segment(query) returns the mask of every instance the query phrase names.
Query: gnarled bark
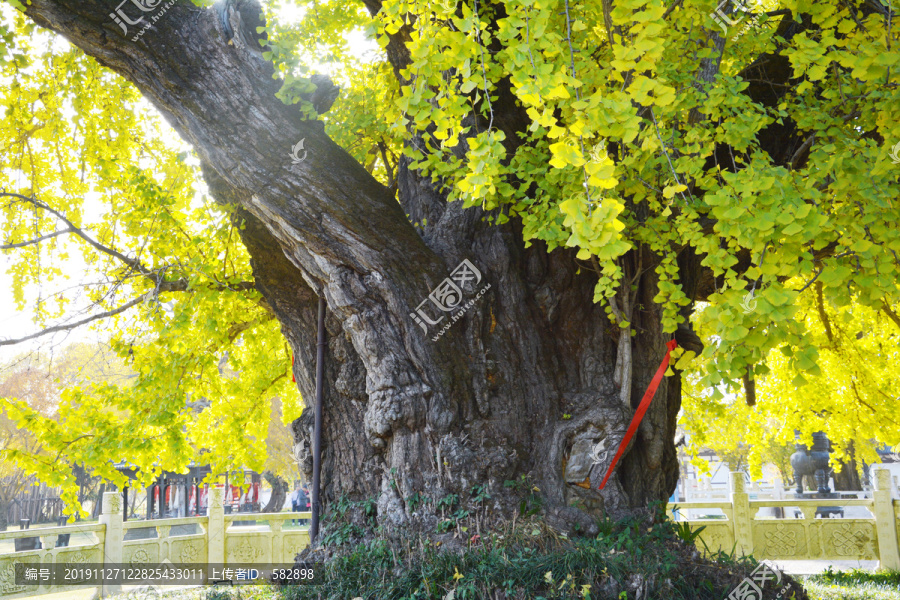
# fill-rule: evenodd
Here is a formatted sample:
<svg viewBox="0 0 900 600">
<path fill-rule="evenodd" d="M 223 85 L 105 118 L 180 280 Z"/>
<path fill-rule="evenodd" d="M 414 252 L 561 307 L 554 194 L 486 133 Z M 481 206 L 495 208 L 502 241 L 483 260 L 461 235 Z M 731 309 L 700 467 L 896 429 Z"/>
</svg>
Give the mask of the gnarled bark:
<svg viewBox="0 0 900 600">
<path fill-rule="evenodd" d="M 559 525 L 595 529 L 591 516 L 624 513 L 670 495 L 678 475 L 673 436 L 681 397 L 678 375 L 665 379 L 634 441 L 604 492 L 596 490 L 639 401 L 662 358 L 669 335 L 662 333 L 653 269 L 641 276 L 634 304 L 630 406 L 623 405 L 614 377 L 619 334 L 592 298 L 596 276 L 580 268 L 570 250 L 547 251 L 540 243 L 525 249 L 518 225 L 486 226 L 481 211 L 447 203 L 444 193 L 402 161 L 398 168 L 399 201 L 324 134 L 321 123 L 304 120 L 299 111 L 274 98 L 279 85 L 255 43 L 255 2 L 227 2 L 209 10 L 177 3 L 136 42 L 108 17 L 112 4 L 99 0 L 32 0 L 25 13 L 39 24 L 61 33 L 105 65 L 132 81 L 200 155 L 211 191 L 219 202 L 239 205 L 238 215 L 248 226 L 240 233 L 251 255 L 256 284 L 280 322 L 296 356 L 295 376 L 307 403 L 314 397 L 315 315 L 318 295 L 324 295 L 328 305 L 322 496 L 326 505 L 341 495 L 378 498 L 378 521 L 394 529 L 405 524 L 433 531 L 439 517 L 433 501 L 455 492 L 466 503 L 475 484 L 490 492 L 489 514 L 505 518 L 518 509 L 518 498 L 503 483 L 528 473 L 545 500 L 548 517 Z M 480 271 L 483 294 L 436 342 L 437 326 L 424 333 L 411 314 L 465 258 Z M 309 469 L 310 410 L 295 425 L 298 457 Z M 520 120 L 514 103 L 501 99 L 495 108 L 500 126 L 514 131 Z M 288 153 L 301 138 L 308 158 L 296 166 Z M 428 225 L 418 233 L 406 216 L 417 222 L 427 216 Z M 424 494 L 433 502 L 414 506 L 413 495 Z M 644 268 L 653 264 L 654 256 L 641 249 Z"/>
</svg>

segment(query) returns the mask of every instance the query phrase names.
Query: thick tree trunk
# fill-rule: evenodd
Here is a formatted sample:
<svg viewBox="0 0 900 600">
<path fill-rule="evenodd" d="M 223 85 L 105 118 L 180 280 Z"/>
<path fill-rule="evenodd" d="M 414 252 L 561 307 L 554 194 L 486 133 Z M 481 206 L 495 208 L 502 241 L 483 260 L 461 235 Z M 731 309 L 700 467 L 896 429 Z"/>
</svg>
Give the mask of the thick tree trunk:
<svg viewBox="0 0 900 600">
<path fill-rule="evenodd" d="M 262 508 L 260 512 L 267 513 L 280 512 L 284 505 L 287 497 L 288 489 L 288 484 L 284 479 L 268 471 L 263 474 L 264 479 L 269 483 L 272 488 L 272 494 L 267 504 Z"/>
<path fill-rule="evenodd" d="M 96 519 L 99 518 L 100 513 L 102 506 L 102 501 L 103 495 L 106 490 L 106 483 L 101 483 L 95 500 L 92 509 L 92 519 Z"/>
<path fill-rule="evenodd" d="M 315 311 L 318 294 L 326 297 L 328 338 L 323 439 L 323 500 L 326 506 L 340 496 L 377 499 L 377 520 L 393 532 L 405 527 L 433 532 L 439 520 L 438 499 L 457 493 L 464 508 L 477 484 L 490 494 L 489 516 L 506 519 L 519 508 L 519 496 L 503 483 L 527 475 L 544 500 L 547 517 L 561 527 L 594 530 L 593 516 L 620 515 L 670 495 L 678 478 L 674 436 L 681 391 L 678 375 L 665 379 L 634 441 L 604 491 L 596 490 L 639 401 L 662 358 L 669 335 L 662 333 L 652 268 L 641 277 L 633 304 L 632 368 L 626 404 L 614 379 L 620 334 L 592 298 L 595 277 L 568 251 L 547 252 L 539 243 L 526 250 L 515 224 L 499 227 L 484 225 L 480 211 L 446 203 L 444 195 L 404 163 L 399 168 L 400 202 L 324 134 L 321 123 L 303 120 L 298 110 L 276 100 L 271 66 L 262 59 L 255 37 L 257 6 L 251 2 L 230 2 L 205 10 L 184 3 L 173 6 L 135 43 L 108 17 L 113 3 L 97 0 L 33 0 L 25 12 L 39 24 L 60 32 L 95 58 L 135 83 L 200 155 L 211 191 L 219 202 L 237 204 L 248 226 L 241 232 L 252 258 L 257 285 L 295 351 L 297 384 L 309 404 L 314 395 Z M 463 302 L 476 301 L 443 336 L 433 340 L 458 311 L 437 312 L 428 296 L 466 259 L 482 276 L 476 288 L 463 288 Z M 299 457 L 309 472 L 310 410 L 295 425 Z M 425 333 L 412 315 L 424 300 L 430 320 L 444 319 Z M 514 128 L 519 118 L 514 108 L 494 108 L 502 127 Z M 299 165 L 291 164 L 290 149 L 302 138 L 309 157 Z M 655 258 L 646 252 L 628 258 L 634 263 L 651 267 Z M 415 223 L 427 216 L 428 226 L 418 233 L 405 215 Z M 432 502 L 411 502 L 416 493 Z"/>
<path fill-rule="evenodd" d="M 841 467 L 840 472 L 835 471 L 833 476 L 836 491 L 860 491 L 863 489 L 855 456 L 855 449 L 852 443 L 848 449 L 849 461 L 841 461 Z"/>
</svg>

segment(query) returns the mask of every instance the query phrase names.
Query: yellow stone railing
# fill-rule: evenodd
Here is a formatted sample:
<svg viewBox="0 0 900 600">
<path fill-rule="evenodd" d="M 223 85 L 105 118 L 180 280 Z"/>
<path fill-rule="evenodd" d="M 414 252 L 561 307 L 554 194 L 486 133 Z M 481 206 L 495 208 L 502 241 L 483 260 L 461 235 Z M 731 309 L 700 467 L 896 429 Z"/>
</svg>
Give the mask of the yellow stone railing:
<svg viewBox="0 0 900 600">
<path fill-rule="evenodd" d="M 284 529 L 284 521 L 291 519 L 310 519 L 311 513 L 270 513 L 224 514 L 224 489 L 211 488 L 209 516 L 158 520 L 122 522 L 121 495 L 115 492 L 104 493 L 101 523 L 0 532 L 0 600 L 59 592 L 69 588 L 41 583 L 26 586 L 15 582 L 16 564 L 45 568 L 62 565 L 72 567 L 84 564 L 153 565 L 168 561 L 177 564 L 291 564 L 296 555 L 309 544 L 308 528 Z M 728 501 L 678 503 L 669 505 L 670 512 L 703 509 L 720 509 L 725 519 L 694 519 L 686 521 L 694 528 L 705 526 L 699 535 L 698 547 L 714 552 L 719 550 L 769 559 L 879 560 L 882 567 L 900 570 L 900 501 L 892 500 L 889 471 L 881 469 L 875 472 L 876 488 L 871 499 L 751 500 L 745 489 L 742 473 L 733 474 L 731 496 Z M 874 518 L 833 519 L 815 518 L 816 509 L 822 506 L 865 507 Z M 39 536 L 43 549 L 3 553 L 3 541 Z M 761 518 L 756 516 L 760 508 L 797 507 L 803 518 Z M 144 539 L 124 540 L 126 532 L 151 528 L 153 533 Z M 71 534 L 69 547 L 55 547 L 59 534 Z M 106 586 L 99 591 L 104 595 L 119 591 L 118 586 Z M 179 531 L 173 536 L 173 527 L 194 526 L 195 532 Z M 237 527 L 233 522 L 250 520 L 263 524 Z"/>
<path fill-rule="evenodd" d="M 216 487 L 210 489 L 209 516 L 123 522 L 120 494 L 116 492 L 104 493 L 100 523 L 0 532 L 0 600 L 39 595 L 86 587 L 58 586 L 38 581 L 31 585 L 16 584 L 15 576 L 17 564 L 43 569 L 66 567 L 114 565 L 157 565 L 161 563 L 226 565 L 247 564 L 292 564 L 296 555 L 310 544 L 308 528 L 284 529 L 285 520 L 312 518 L 310 512 L 224 514 L 224 489 Z M 9 539 L 40 537 L 42 549 L 4 553 L 3 546 Z M 70 534 L 70 546 L 55 547 L 59 534 Z M 119 586 L 107 585 L 100 588 L 101 596 L 119 592 Z M 125 540 L 126 533 L 147 530 L 144 538 Z M 235 526 L 234 521 L 252 521 L 258 524 L 251 526 Z"/>
<path fill-rule="evenodd" d="M 667 506 L 674 519 L 683 511 L 693 511 L 697 509 L 719 509 L 725 514 L 725 519 L 697 519 L 685 520 L 694 529 L 705 527 L 699 534 L 698 548 L 713 553 L 720 551 L 754 556 L 758 559 L 808 560 L 879 560 L 883 568 L 900 569 L 900 502 L 891 498 L 890 473 L 885 468 L 875 471 L 876 488 L 871 499 L 809 499 L 751 500 L 745 489 L 743 473 L 732 473 L 732 490 L 730 501 L 672 503 Z M 816 518 L 816 510 L 822 506 L 865 507 L 874 518 Z M 759 508 L 795 507 L 802 514 L 801 518 L 758 517 Z"/>
</svg>

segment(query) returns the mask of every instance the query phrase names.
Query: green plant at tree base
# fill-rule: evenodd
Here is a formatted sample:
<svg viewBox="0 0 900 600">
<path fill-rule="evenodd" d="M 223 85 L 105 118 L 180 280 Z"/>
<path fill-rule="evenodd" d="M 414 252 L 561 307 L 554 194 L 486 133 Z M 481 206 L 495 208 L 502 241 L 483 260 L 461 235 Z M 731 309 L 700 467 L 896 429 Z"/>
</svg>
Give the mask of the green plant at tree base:
<svg viewBox="0 0 900 600">
<path fill-rule="evenodd" d="M 205 596 L 205 600 L 243 600 L 240 590 L 232 587 L 220 586 L 213 586 L 206 591 Z"/>
<path fill-rule="evenodd" d="M 446 510 L 450 510 L 459 503 L 459 496 L 456 494 L 448 494 L 448 495 L 438 500 L 437 505 L 438 508 L 443 511 Z"/>
<path fill-rule="evenodd" d="M 693 530 L 688 522 L 680 522 L 675 524 L 675 531 L 678 538 L 687 543 L 695 543 L 702 531 L 706 529 L 706 526 L 701 526 Z"/>
<path fill-rule="evenodd" d="M 407 498 L 406 501 L 407 507 L 410 513 L 415 512 L 416 509 L 421 505 L 427 504 L 430 500 L 427 496 L 419 492 L 417 492 Z"/>
<path fill-rule="evenodd" d="M 638 581 L 653 581 L 646 597 L 670 600 L 722 600 L 758 565 L 754 559 L 720 554 L 713 560 L 697 558 L 695 546 L 681 539 L 677 525 L 658 516 L 617 522 L 607 520 L 599 523 L 601 532 L 597 537 L 569 539 L 554 532 L 536 516 L 517 524 L 516 529 L 485 533 L 483 542 L 457 552 L 444 552 L 424 538 L 409 540 L 408 547 L 415 549 L 406 554 L 398 554 L 386 540 L 375 540 L 334 557 L 326 566 L 327 572 L 321 586 L 284 588 L 280 593 L 285 600 L 334 600 L 359 597 L 368 600 L 399 598 L 411 600 L 442 600 L 452 593 L 453 600 L 490 598 L 500 591 L 510 598 L 557 600 L 615 600 L 634 597 L 628 586 Z M 806 599 L 801 586 L 794 581 L 798 599 Z"/>
<path fill-rule="evenodd" d="M 326 547 L 340 547 L 352 541 L 360 538 L 370 531 L 375 521 L 377 506 L 375 499 L 369 498 L 358 501 L 353 501 L 344 494 L 329 505 L 328 511 L 323 518 L 323 526 L 322 545 Z M 351 513 L 356 510 L 366 522 L 363 527 L 351 521 Z"/>
</svg>

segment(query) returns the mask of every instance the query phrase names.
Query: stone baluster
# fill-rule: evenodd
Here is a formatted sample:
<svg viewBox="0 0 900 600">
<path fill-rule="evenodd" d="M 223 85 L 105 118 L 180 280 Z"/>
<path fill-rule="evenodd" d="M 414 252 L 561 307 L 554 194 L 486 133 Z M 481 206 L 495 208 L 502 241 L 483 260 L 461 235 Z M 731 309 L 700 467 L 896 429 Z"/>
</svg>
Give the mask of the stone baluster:
<svg viewBox="0 0 900 600">
<path fill-rule="evenodd" d="M 225 563 L 225 548 L 226 526 L 224 518 L 224 510 L 225 488 L 220 486 L 211 486 L 209 490 L 208 511 L 208 561 L 209 565 L 221 570 Z"/>
<path fill-rule="evenodd" d="M 745 490 L 744 476 L 742 472 L 731 472 L 732 488 L 731 498 L 732 506 L 732 516 L 736 546 L 735 551 L 740 554 L 751 555 L 753 548 L 749 496 Z"/>
<path fill-rule="evenodd" d="M 874 509 L 879 547 L 880 565 L 882 569 L 900 570 L 900 547 L 898 547 L 898 540 L 892 496 L 890 470 L 881 468 L 875 471 Z"/>
<path fill-rule="evenodd" d="M 105 526 L 103 565 L 107 567 L 116 567 L 122 564 L 123 558 L 124 529 L 122 507 L 122 497 L 119 491 L 103 493 L 101 513 L 99 522 Z M 104 583 L 101 587 L 101 598 L 121 592 L 121 586 L 116 583 Z"/>
</svg>

